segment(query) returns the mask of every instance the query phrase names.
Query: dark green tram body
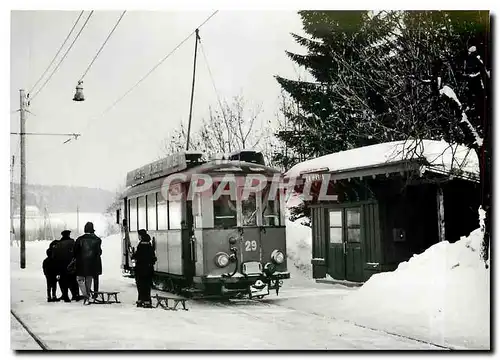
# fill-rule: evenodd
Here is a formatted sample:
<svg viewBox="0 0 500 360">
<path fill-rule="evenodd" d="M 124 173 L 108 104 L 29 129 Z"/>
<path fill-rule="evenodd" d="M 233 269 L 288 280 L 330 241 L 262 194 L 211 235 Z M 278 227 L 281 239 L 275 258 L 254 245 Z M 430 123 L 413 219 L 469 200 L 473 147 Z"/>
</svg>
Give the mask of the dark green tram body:
<svg viewBox="0 0 500 360">
<path fill-rule="evenodd" d="M 197 154 L 177 154 L 177 159 L 164 159 L 128 173 L 127 178 L 128 189 L 123 201 L 120 219 L 123 226 L 122 257 L 122 271 L 125 276 L 134 276 L 134 264 L 130 257 L 138 242 L 137 229 L 146 229 L 153 240 L 157 258 L 153 282 L 158 289 L 175 292 L 235 296 L 245 295 L 261 297 L 275 289 L 277 295 L 283 279 L 290 278 L 287 268 L 286 253 L 286 239 L 284 221 L 284 190 L 275 183 L 282 178 L 278 170 L 260 164 L 238 160 L 218 160 L 202 162 Z M 239 196 L 246 177 L 255 173 L 267 179 L 266 186 L 250 193 L 248 201 Z M 189 191 L 200 175 L 212 178 L 214 185 L 202 194 L 190 195 Z M 228 179 L 231 185 L 225 194 L 214 200 L 215 188 Z M 172 199 L 167 193 L 172 191 L 180 196 Z M 268 197 L 275 189 L 276 198 Z"/>
</svg>

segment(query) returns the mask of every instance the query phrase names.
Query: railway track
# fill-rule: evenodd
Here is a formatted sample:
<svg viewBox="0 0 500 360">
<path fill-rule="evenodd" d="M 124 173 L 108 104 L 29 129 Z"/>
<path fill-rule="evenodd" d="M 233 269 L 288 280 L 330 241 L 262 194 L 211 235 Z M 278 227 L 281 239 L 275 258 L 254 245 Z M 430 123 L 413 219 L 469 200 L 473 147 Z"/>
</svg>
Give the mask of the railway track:
<svg viewBox="0 0 500 360">
<path fill-rule="evenodd" d="M 44 341 L 41 340 L 40 337 L 35 334 L 30 328 L 19 316 L 15 311 L 11 309 L 10 311 L 12 315 L 17 321 L 26 331 L 33 340 L 40 346 L 41 350 L 46 351 L 47 351 L 51 350 Z"/>
</svg>

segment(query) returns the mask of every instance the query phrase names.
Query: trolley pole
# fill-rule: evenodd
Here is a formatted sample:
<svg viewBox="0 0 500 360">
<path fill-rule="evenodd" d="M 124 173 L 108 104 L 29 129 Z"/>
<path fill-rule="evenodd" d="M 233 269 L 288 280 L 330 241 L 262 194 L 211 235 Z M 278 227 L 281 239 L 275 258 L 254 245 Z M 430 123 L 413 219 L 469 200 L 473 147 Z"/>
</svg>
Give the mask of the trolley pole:
<svg viewBox="0 0 500 360">
<path fill-rule="evenodd" d="M 20 167 L 20 268 L 23 269 L 26 267 L 26 229 L 25 225 L 26 215 L 26 198 L 25 194 L 26 188 L 26 159 L 25 146 L 26 106 L 27 105 L 26 100 L 25 90 L 21 88 L 20 93 Z"/>
<path fill-rule="evenodd" d="M 196 64 L 197 54 L 197 50 L 198 40 L 200 39 L 199 34 L 199 29 L 195 29 L 195 41 L 194 62 L 193 72 L 192 87 L 191 91 L 190 108 L 188 124 L 187 137 L 186 151 L 189 150 L 190 140 L 190 132 L 191 128 L 192 112 L 194 95 L 195 83 Z"/>
</svg>

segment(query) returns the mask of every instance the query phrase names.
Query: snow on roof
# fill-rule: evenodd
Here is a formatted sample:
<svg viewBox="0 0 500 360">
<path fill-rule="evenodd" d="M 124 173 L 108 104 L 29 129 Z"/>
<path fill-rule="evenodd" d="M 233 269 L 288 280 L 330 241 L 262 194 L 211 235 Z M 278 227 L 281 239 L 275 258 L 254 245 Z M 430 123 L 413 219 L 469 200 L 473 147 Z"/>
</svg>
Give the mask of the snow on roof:
<svg viewBox="0 0 500 360">
<path fill-rule="evenodd" d="M 323 172 L 335 172 L 383 165 L 408 160 L 413 160 L 422 159 L 427 161 L 429 170 L 433 170 L 438 172 L 454 170 L 461 170 L 475 175 L 479 173 L 479 164 L 476 153 L 473 150 L 461 145 L 452 145 L 444 141 L 426 140 L 417 141 L 413 140 L 397 141 L 372 145 L 334 153 L 305 161 L 294 166 L 285 174 L 285 177 L 299 177 L 302 173 Z"/>
</svg>

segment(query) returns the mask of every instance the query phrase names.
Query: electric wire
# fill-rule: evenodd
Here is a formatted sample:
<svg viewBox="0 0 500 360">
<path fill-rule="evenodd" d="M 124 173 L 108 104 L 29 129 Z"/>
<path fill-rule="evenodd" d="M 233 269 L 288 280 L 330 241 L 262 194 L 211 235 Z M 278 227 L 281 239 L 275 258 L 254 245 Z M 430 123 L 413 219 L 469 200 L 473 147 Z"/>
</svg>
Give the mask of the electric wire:
<svg viewBox="0 0 500 360">
<path fill-rule="evenodd" d="M 92 125 L 94 121 L 101 117 L 111 110 L 129 94 L 137 87 L 147 78 L 162 64 L 178 49 L 188 40 L 190 39 L 193 34 L 195 34 L 196 30 L 200 28 L 208 22 L 219 10 L 216 10 L 206 19 L 198 26 L 172 50 L 163 58 L 151 69 L 138 81 L 121 96 L 116 100 L 109 106 L 99 115 L 92 119 L 87 122 L 87 124 L 82 132 L 82 134 Z"/>
<path fill-rule="evenodd" d="M 90 19 L 94 11 L 92 10 L 88 16 L 80 30 L 60 61 L 38 91 L 31 97 L 30 101 L 33 101 L 35 98 L 42 90 L 58 69 L 62 63 L 63 62 L 77 40 Z"/>
<path fill-rule="evenodd" d="M 106 39 L 99 50 L 98 51 L 91 62 L 86 69 L 80 79 L 82 82 L 83 80 L 83 79 L 86 75 L 93 64 L 101 52 L 113 33 L 121 21 L 126 12 L 126 11 L 127 10 L 123 11 L 121 15 L 111 31 L 108 35 Z"/>
<path fill-rule="evenodd" d="M 36 87 L 48 71 L 49 69 L 52 65 L 61 51 L 71 35 L 84 12 L 85 11 L 81 11 L 77 19 L 73 25 L 73 26 L 66 37 L 64 41 L 59 48 L 57 52 L 45 70 L 36 82 L 31 88 L 28 92 L 28 94 L 32 92 Z"/>
</svg>

